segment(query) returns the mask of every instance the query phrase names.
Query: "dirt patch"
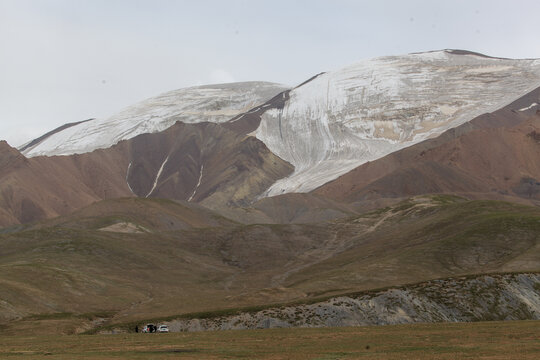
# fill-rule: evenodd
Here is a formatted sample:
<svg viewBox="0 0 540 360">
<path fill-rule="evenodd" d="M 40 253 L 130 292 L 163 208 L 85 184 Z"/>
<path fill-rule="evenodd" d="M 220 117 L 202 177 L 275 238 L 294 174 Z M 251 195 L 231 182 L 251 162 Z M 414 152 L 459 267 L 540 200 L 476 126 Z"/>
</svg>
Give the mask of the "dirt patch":
<svg viewBox="0 0 540 360">
<path fill-rule="evenodd" d="M 121 222 L 123 223 L 118 223 L 105 227 L 98 229 L 101 231 L 115 232 L 124 233 L 143 233 L 147 231 L 147 230 L 135 224 L 127 222 Z"/>
</svg>

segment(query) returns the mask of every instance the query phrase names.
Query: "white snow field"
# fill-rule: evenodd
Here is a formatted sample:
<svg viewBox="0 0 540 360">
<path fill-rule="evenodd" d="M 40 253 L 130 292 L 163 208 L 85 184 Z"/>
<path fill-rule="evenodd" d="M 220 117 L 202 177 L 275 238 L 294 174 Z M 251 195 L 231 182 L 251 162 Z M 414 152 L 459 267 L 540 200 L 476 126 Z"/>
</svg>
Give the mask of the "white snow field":
<svg viewBox="0 0 540 360">
<path fill-rule="evenodd" d="M 217 123 L 227 121 L 237 115 L 265 102 L 288 88 L 283 85 L 265 82 L 236 83 L 200 86 L 171 91 L 143 101 L 129 107 L 110 117 L 88 121 L 53 134 L 37 144 L 24 150 L 23 154 L 28 157 L 44 155 L 48 156 L 59 155 L 66 155 L 89 152 L 101 148 L 107 148 L 123 140 L 135 137 L 140 134 L 159 132 L 168 128 L 178 121 L 186 123 L 213 122 Z"/>
<path fill-rule="evenodd" d="M 407 147 L 471 120 L 477 116 L 500 108 L 540 86 L 540 60 L 519 60 L 492 58 L 475 54 L 465 54 L 461 51 L 443 50 L 424 53 L 384 57 L 363 61 L 339 70 L 326 73 L 291 91 L 289 100 L 283 110 L 271 109 L 263 114 L 261 124 L 253 134 L 267 145 L 271 151 L 296 167 L 293 174 L 274 183 L 264 195 L 269 196 L 292 192 L 308 192 L 369 161 L 375 160 L 395 151 Z"/>
</svg>

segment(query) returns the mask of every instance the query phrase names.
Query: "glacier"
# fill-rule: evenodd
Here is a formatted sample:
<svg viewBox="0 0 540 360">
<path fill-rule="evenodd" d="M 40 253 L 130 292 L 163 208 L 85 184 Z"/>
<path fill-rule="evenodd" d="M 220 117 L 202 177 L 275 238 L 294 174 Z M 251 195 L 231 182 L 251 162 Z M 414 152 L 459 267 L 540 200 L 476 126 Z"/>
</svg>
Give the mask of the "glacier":
<svg viewBox="0 0 540 360">
<path fill-rule="evenodd" d="M 132 138 L 140 134 L 164 131 L 178 121 L 189 123 L 212 122 L 217 123 L 224 122 L 261 104 L 290 87 L 284 85 L 266 82 L 242 82 L 240 83 L 218 84 L 193 87 L 170 91 L 128 107 L 116 114 L 109 117 L 87 121 L 55 133 L 36 144 L 21 151 L 26 157 L 80 154 L 103 148 L 107 148 L 123 140 Z"/>
<path fill-rule="evenodd" d="M 446 130 L 462 124 L 480 115 L 500 108 L 540 86 L 540 59 L 515 60 L 489 57 L 459 50 L 442 50 L 431 52 L 382 57 L 363 61 L 336 71 L 324 73 L 289 92 L 289 99 L 282 109 L 270 109 L 263 113 L 260 125 L 252 134 L 265 143 L 272 152 L 294 165 L 295 171 L 288 177 L 277 181 L 261 196 L 270 196 L 292 192 L 308 192 L 363 164 L 442 133 Z"/>
</svg>

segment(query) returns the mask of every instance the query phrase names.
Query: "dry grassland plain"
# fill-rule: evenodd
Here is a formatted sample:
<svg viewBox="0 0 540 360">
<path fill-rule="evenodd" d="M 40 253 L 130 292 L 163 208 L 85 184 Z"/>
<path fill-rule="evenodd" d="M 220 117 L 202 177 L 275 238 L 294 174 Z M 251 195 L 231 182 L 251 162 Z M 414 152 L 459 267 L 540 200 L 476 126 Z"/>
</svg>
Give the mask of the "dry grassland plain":
<svg viewBox="0 0 540 360">
<path fill-rule="evenodd" d="M 305 329 L 283 329 L 157 334 L 84 335 L 58 336 L 10 336 L 6 334 L 0 339 L 0 359 L 328 359 L 506 359 L 540 359 L 540 321 L 516 321 L 510 322 L 447 323 L 360 327 Z"/>
</svg>

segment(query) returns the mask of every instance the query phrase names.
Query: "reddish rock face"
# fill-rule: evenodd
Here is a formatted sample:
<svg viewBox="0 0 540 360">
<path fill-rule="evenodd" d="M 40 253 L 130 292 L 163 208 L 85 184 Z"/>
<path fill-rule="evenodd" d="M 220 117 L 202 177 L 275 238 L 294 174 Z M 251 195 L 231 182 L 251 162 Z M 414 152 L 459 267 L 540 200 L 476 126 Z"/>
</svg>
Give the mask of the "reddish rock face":
<svg viewBox="0 0 540 360">
<path fill-rule="evenodd" d="M 314 193 L 340 201 L 353 202 L 381 198 L 393 198 L 432 193 L 456 193 L 467 194 L 472 197 L 481 197 L 505 199 L 509 197 L 518 197 L 530 200 L 540 200 L 540 192 L 536 188 L 540 178 L 540 146 L 534 135 L 540 131 L 540 115 L 530 111 L 518 111 L 540 99 L 540 88 L 526 96 L 493 113 L 483 115 L 457 128 L 450 130 L 438 137 L 391 154 L 379 160 L 367 163 L 331 182 L 315 190 Z"/>
</svg>

